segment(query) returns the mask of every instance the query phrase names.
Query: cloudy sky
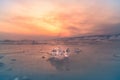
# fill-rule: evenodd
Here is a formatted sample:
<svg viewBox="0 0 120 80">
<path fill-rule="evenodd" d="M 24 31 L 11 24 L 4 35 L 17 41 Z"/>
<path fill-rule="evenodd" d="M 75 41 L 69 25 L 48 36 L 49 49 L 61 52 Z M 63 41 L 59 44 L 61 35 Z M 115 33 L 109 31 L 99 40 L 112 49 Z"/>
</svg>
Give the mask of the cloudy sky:
<svg viewBox="0 0 120 80">
<path fill-rule="evenodd" d="M 0 0 L 0 39 L 45 39 L 57 37 L 67 37 L 84 35 L 88 35 L 105 34 L 111 34 L 120 33 L 120 0 Z"/>
</svg>

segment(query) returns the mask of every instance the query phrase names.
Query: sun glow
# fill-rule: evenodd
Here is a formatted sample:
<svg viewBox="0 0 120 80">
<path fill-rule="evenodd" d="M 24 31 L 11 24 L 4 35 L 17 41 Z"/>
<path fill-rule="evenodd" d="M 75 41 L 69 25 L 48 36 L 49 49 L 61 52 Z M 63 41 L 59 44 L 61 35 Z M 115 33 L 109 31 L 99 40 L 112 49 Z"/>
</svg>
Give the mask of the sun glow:
<svg viewBox="0 0 120 80">
<path fill-rule="evenodd" d="M 52 33 L 59 33 L 61 29 L 62 24 L 61 23 L 59 20 L 55 19 L 55 16 L 49 16 L 51 15 L 48 16 L 46 15 L 44 16 L 38 20 L 35 21 L 35 24 L 40 28 L 42 28 Z"/>
<path fill-rule="evenodd" d="M 112 33 L 114 29 L 114 28 L 115 25 L 118 29 L 115 29 L 117 31 L 119 28 L 119 26 L 117 27 L 117 26 L 119 23 L 119 14 L 118 16 L 119 11 L 115 6 L 105 3 L 102 2 L 102 6 L 97 4 L 100 2 L 98 0 L 94 0 L 90 2 L 88 1 L 90 0 L 85 1 L 77 0 L 0 0 L 1 1 L 2 1 L 0 6 L 0 33 L 5 33 L 3 34 L 10 33 L 13 35 L 15 34 L 19 34 L 23 36 L 26 35 L 38 36 L 55 37 L 59 35 L 59 36 L 64 37 L 68 36 L 68 37 L 81 35 L 96 34 L 106 33 L 108 31 Z M 107 27 L 110 26 L 112 27 Z"/>
<path fill-rule="evenodd" d="M 60 20 L 56 19 L 56 14 L 54 14 L 55 10 L 56 10 L 56 6 L 49 2 L 42 1 L 38 2 L 32 1 L 34 2 L 28 2 L 24 4 L 20 5 L 22 4 L 18 4 L 14 5 L 16 4 L 12 5 L 11 3 L 11 6 L 9 10 L 9 14 L 7 14 L 6 21 L 8 22 L 4 22 L 4 24 L 8 23 L 7 28 L 9 25 L 9 27 L 13 26 L 17 26 L 17 27 L 13 29 L 15 30 L 10 29 L 10 31 L 4 28 L 4 32 L 14 32 L 18 34 L 23 34 L 21 33 L 32 35 L 30 34 L 37 35 L 44 35 L 55 36 L 59 34 L 61 29 L 62 24 L 61 24 Z M 18 28 L 22 28 L 23 30 L 24 31 L 19 31 L 20 29 Z"/>
</svg>

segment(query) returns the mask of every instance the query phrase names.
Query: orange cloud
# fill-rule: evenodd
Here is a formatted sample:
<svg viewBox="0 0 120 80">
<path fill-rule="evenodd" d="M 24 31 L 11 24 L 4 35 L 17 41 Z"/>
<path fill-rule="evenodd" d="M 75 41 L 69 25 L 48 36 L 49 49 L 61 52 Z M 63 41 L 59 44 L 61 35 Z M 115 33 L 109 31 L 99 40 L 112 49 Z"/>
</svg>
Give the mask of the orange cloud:
<svg viewBox="0 0 120 80">
<path fill-rule="evenodd" d="M 95 0 L 90 3 L 87 2 L 87 0 L 76 3 L 75 1 L 70 2 L 58 1 L 54 0 L 54 2 L 52 1 L 34 0 L 28 1 L 22 0 L 21 2 L 17 1 L 8 5 L 10 5 L 10 7 L 5 9 L 5 13 L 0 20 L 0 26 L 4 26 L 0 29 L 0 32 L 6 32 L 18 34 L 29 35 L 37 35 L 56 36 L 62 36 L 60 37 L 67 36 L 74 36 L 78 35 L 95 34 L 99 32 L 97 31 L 104 29 L 102 26 L 98 28 L 99 25 L 106 24 L 111 24 L 109 23 L 115 24 L 119 22 L 119 19 L 115 19 L 113 15 L 115 15 L 115 13 L 113 9 L 106 4 L 98 5 L 97 0 Z M 102 31 L 98 33 L 102 33 L 104 31 Z"/>
</svg>

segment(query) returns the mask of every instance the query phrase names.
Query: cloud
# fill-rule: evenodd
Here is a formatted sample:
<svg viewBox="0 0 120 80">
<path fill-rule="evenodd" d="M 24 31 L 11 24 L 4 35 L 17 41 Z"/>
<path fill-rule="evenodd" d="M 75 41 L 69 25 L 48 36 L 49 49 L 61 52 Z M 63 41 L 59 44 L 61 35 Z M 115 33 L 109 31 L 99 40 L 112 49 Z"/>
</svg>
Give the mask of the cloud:
<svg viewBox="0 0 120 80">
<path fill-rule="evenodd" d="M 98 34 L 113 34 L 120 33 L 120 23 L 116 23 L 114 24 L 108 23 L 110 24 L 104 24 L 96 25 L 96 26 L 93 31 L 93 33 L 96 32 Z"/>
<path fill-rule="evenodd" d="M 69 26 L 71 27 L 67 27 L 67 29 L 69 32 L 71 36 L 75 36 L 80 34 L 81 31 L 80 28 L 78 28 L 74 26 Z"/>
<path fill-rule="evenodd" d="M 52 0 L 54 1 L 46 0 L 4 0 L 4 4 L 2 4 L 2 8 L 0 7 L 0 16 L 0 26 L 2 26 L 0 32 L 5 32 L 18 34 L 29 35 L 36 35 L 52 36 L 56 36 L 60 34 L 62 36 L 74 36 L 78 35 L 95 34 L 112 33 L 119 32 L 119 29 L 120 17 L 118 13 L 120 12 L 119 6 L 117 2 L 117 0 L 113 1 L 114 0 L 91 0 L 93 1 L 87 0 Z"/>
</svg>

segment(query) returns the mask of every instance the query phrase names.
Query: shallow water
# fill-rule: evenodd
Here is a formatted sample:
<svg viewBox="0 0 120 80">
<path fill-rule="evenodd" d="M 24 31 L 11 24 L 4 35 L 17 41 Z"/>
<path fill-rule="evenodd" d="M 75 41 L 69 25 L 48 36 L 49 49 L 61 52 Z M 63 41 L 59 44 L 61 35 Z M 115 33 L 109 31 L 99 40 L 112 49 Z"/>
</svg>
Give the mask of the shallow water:
<svg viewBox="0 0 120 80">
<path fill-rule="evenodd" d="M 76 44 L 71 44 L 51 45 L 53 44 L 39 45 L 0 45 L 0 80 L 120 80 L 120 42 L 100 42 L 96 44 L 93 44 L 93 42 L 90 42 L 86 43 L 79 43 L 78 45 Z M 65 48 L 70 48 L 71 54 L 69 58 L 61 60 L 56 60 L 50 57 L 49 52 L 56 47 L 60 47 L 64 49 Z M 76 53 L 75 49 L 76 50 L 77 49 L 80 48 L 80 53 Z M 43 57 L 44 55 L 44 59 Z"/>
</svg>

